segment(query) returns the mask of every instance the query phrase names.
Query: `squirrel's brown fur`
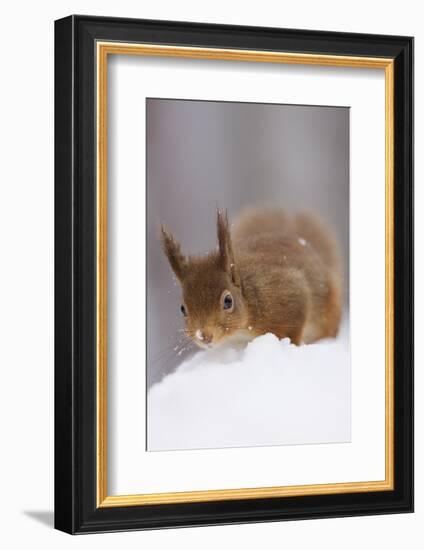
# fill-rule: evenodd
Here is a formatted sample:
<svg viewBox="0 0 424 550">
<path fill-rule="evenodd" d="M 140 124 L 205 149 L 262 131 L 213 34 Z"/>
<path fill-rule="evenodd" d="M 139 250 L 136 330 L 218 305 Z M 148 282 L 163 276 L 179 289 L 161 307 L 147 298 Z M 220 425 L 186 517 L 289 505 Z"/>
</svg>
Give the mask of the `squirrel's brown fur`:
<svg viewBox="0 0 424 550">
<path fill-rule="evenodd" d="M 341 295 L 342 279 L 338 245 L 330 230 L 316 217 L 309 213 L 300 213 L 291 217 L 280 209 L 253 209 L 245 211 L 238 219 L 230 231 L 227 215 L 217 211 L 218 250 L 203 256 L 183 256 L 178 241 L 162 226 L 162 244 L 171 266 L 181 285 L 183 296 L 183 309 L 186 315 L 186 333 L 199 345 L 205 347 L 228 341 L 236 343 L 249 341 L 256 336 L 270 332 L 280 338 L 289 337 L 295 344 L 308 343 L 323 338 L 336 336 L 340 323 L 342 299 Z M 232 307 L 225 309 L 223 303 L 230 293 Z"/>
</svg>

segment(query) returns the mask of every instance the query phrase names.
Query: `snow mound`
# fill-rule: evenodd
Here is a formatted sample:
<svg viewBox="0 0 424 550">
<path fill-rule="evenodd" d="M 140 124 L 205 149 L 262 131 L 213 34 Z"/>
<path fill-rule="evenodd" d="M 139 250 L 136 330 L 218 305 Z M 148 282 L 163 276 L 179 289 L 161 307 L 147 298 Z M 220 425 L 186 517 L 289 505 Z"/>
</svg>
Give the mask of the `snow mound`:
<svg viewBox="0 0 424 550">
<path fill-rule="evenodd" d="M 200 351 L 186 361 L 174 372 L 152 387 L 148 393 L 147 446 L 149 451 L 280 445 L 346 442 L 350 440 L 350 363 L 347 331 L 345 328 L 337 339 L 327 339 L 311 345 L 295 346 L 288 339 L 280 340 L 271 333 L 254 339 L 244 350 L 226 349 Z"/>
</svg>

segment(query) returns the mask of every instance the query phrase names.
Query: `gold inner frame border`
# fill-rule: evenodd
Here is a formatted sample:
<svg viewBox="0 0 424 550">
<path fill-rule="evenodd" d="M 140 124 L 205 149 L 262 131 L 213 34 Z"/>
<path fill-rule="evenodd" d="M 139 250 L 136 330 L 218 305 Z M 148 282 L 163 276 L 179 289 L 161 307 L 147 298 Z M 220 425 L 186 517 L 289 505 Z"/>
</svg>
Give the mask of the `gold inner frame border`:
<svg viewBox="0 0 424 550">
<path fill-rule="evenodd" d="M 96 41 L 97 87 L 96 91 L 97 111 L 96 129 L 97 133 L 96 165 L 97 169 L 96 184 L 97 196 L 96 215 L 97 248 L 96 261 L 97 286 L 96 307 L 97 332 L 96 339 L 96 378 L 97 386 L 96 435 L 97 507 L 113 507 L 265 498 L 386 491 L 394 490 L 394 261 L 394 60 L 390 58 L 379 58 L 229 49 Z M 107 153 L 107 64 L 109 55 L 129 55 L 223 60 L 357 68 L 384 69 L 385 75 L 385 358 L 385 479 L 376 481 L 226 489 L 179 492 L 120 495 L 109 496 L 107 490 Z"/>
</svg>

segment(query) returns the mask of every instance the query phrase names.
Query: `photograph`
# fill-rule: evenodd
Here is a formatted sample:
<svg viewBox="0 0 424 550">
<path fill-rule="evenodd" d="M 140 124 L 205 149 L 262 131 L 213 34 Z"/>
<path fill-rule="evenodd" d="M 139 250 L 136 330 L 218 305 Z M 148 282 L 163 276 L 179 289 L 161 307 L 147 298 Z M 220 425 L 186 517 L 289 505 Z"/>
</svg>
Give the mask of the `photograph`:
<svg viewBox="0 0 424 550">
<path fill-rule="evenodd" d="M 151 98 L 146 98 L 146 212 L 147 226 L 146 291 L 147 369 L 147 451 L 162 451 L 350 442 L 351 435 L 351 406 L 349 308 L 349 166 L 350 108 L 344 107 Z"/>
<path fill-rule="evenodd" d="M 64 2 L 22 0 L 3 4 L 0 136 L 3 154 L 0 165 L 0 314 L 1 522 L 0 547 L 6 550 L 131 550 L 266 550 L 281 546 L 285 550 L 416 550 L 423 547 L 424 504 L 424 410 L 419 393 L 424 384 L 424 356 L 424 296 L 424 219 L 418 207 L 424 203 L 424 176 L 424 146 L 424 27 L 420 2 L 381 3 L 359 0 L 349 6 L 333 0 L 293 2 L 110 1 Z"/>
<path fill-rule="evenodd" d="M 402 513 L 413 511 L 413 135 L 413 37 L 293 28 L 77 15 L 55 20 L 55 431 L 55 529 L 73 534 L 124 531 Z"/>
</svg>

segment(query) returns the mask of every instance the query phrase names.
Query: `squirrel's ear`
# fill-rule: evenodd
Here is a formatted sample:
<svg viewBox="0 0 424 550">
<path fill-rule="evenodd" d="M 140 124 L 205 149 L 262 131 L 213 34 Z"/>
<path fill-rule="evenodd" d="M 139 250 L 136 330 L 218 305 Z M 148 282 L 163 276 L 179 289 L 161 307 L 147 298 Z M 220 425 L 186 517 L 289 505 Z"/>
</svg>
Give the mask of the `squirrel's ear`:
<svg viewBox="0 0 424 550">
<path fill-rule="evenodd" d="M 231 277 L 233 282 L 236 286 L 240 286 L 240 281 L 235 264 L 231 240 L 231 235 L 229 227 L 227 212 L 224 213 L 217 209 L 217 231 L 219 250 L 220 258 L 222 267 Z"/>
<path fill-rule="evenodd" d="M 161 238 L 163 249 L 176 276 L 180 281 L 183 279 L 187 263 L 186 259 L 181 252 L 181 248 L 180 244 L 176 241 L 172 234 L 167 231 L 166 227 L 162 225 L 161 228 Z"/>
</svg>

